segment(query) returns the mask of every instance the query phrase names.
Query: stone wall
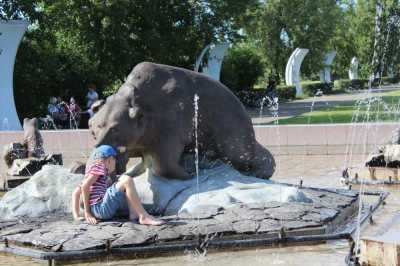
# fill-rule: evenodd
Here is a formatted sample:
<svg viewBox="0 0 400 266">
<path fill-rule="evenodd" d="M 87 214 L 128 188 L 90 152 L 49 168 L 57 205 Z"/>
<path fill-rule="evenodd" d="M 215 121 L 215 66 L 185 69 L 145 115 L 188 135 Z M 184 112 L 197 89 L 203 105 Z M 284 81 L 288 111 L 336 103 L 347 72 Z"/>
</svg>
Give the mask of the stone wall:
<svg viewBox="0 0 400 266">
<path fill-rule="evenodd" d="M 255 126 L 255 131 L 258 141 L 269 149 L 274 155 L 303 154 L 315 155 L 334 154 L 344 154 L 350 149 L 355 154 L 363 154 L 370 151 L 377 145 L 387 142 L 398 127 L 397 123 L 380 123 L 378 124 L 359 124 L 355 125 L 345 124 L 301 125 L 273 126 Z M 57 131 L 41 131 L 44 141 L 44 148 L 47 153 L 58 153 L 62 151 L 64 162 L 67 166 L 75 160 L 85 160 L 88 156 L 93 145 L 94 141 L 88 130 L 59 130 Z M 0 131 L 0 147 L 14 141 L 22 141 L 23 135 L 23 131 Z M 5 172 L 5 166 L 3 160 L 0 160 L 0 176 Z"/>
</svg>

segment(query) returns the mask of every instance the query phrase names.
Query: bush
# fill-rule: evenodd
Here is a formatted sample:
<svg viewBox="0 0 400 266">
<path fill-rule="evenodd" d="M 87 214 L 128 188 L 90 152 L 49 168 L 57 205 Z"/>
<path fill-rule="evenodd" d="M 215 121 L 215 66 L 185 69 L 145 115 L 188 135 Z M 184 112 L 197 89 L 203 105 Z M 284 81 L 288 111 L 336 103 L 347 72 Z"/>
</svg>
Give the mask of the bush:
<svg viewBox="0 0 400 266">
<path fill-rule="evenodd" d="M 310 81 L 306 82 L 302 82 L 301 85 L 303 92 L 303 94 L 311 96 L 314 96 L 317 91 L 320 90 L 325 94 L 331 94 L 332 92 L 333 87 L 333 83 L 328 83 L 317 81 Z"/>
<path fill-rule="evenodd" d="M 234 91 L 235 94 L 245 106 L 252 107 L 259 107 L 263 97 L 265 97 L 265 89 L 263 88 L 256 88 L 250 91 L 246 90 Z M 277 87 L 277 91 L 278 97 L 280 102 L 287 100 L 290 100 L 295 99 L 296 95 L 296 90 L 295 86 L 278 85 Z"/>
<path fill-rule="evenodd" d="M 113 82 L 113 83 L 106 87 L 105 88 L 103 92 L 103 96 L 106 97 L 111 96 L 109 95 L 115 94 L 122 85 L 124 82 L 122 80 L 118 79 Z"/>
<path fill-rule="evenodd" d="M 400 79 L 398 76 L 394 76 L 396 77 L 382 77 L 382 84 L 390 84 L 399 83 Z"/>
<path fill-rule="evenodd" d="M 291 85 L 278 85 L 277 88 L 277 92 L 279 99 L 281 99 L 292 100 L 296 98 L 296 87 Z"/>
<path fill-rule="evenodd" d="M 338 80 L 335 80 L 334 83 L 334 89 L 337 90 L 345 91 L 346 90 L 361 90 L 368 86 L 368 80 L 362 79 L 356 79 L 352 80 L 346 79 L 342 79 Z"/>
<path fill-rule="evenodd" d="M 264 66 L 259 55 L 250 47 L 244 45 L 240 45 L 232 48 L 228 50 L 228 53 L 224 59 L 221 72 L 221 82 L 229 88 L 234 91 L 246 90 L 250 90 L 254 85 L 259 77 L 263 75 L 264 71 Z"/>
</svg>

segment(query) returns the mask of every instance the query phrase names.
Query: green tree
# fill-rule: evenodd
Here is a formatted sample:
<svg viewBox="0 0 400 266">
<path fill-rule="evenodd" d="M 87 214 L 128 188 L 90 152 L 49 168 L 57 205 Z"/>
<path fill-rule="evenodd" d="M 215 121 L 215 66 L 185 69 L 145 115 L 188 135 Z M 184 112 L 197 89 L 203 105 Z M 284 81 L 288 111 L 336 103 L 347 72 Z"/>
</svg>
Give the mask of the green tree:
<svg viewBox="0 0 400 266">
<path fill-rule="evenodd" d="M 354 40 L 356 35 L 352 25 L 353 18 L 355 17 L 355 4 L 351 1 L 342 1 L 340 4 L 341 12 L 337 15 L 339 15 L 339 19 L 335 29 L 334 37 L 330 41 L 330 46 L 333 50 L 337 51 L 336 56 L 333 62 L 332 73 L 336 78 L 348 78 L 348 71 L 352 57 L 357 56 L 357 49 L 354 43 Z"/>
<path fill-rule="evenodd" d="M 65 0 L 61 1 L 45 0 L 10 0 L 0 5 L 0 17 L 4 19 L 26 18 L 33 22 L 20 48 L 15 69 L 17 104 L 19 110 L 23 110 L 21 117 L 37 111 L 42 113 L 50 95 L 56 95 L 62 92 L 67 95 L 72 94 L 82 99 L 86 92 L 85 87 L 86 82 L 95 82 L 100 87 L 111 87 L 118 80 L 123 80 L 137 63 L 144 61 L 151 61 L 193 69 L 195 59 L 205 45 L 215 42 L 227 40 L 233 41 L 240 37 L 237 32 L 244 17 L 245 10 L 255 4 L 257 0 L 220 0 L 200 1 L 172 0 L 168 1 L 158 0 L 131 1 L 121 0 Z M 37 98 L 26 99 L 27 91 L 37 94 Z"/>
<path fill-rule="evenodd" d="M 333 36 L 339 19 L 340 9 L 335 1 L 327 0 L 313 1 L 309 0 L 305 1 L 301 0 L 273 0 L 267 1 L 252 13 L 254 19 L 247 24 L 246 29 L 250 36 L 258 41 L 262 47 L 269 68 L 273 75 L 279 77 L 283 77 L 285 67 L 288 59 L 293 50 L 298 47 L 310 49 L 310 52 L 305 59 L 302 65 L 302 73 L 306 76 L 310 77 L 321 69 L 323 57 L 330 50 L 329 41 Z"/>
<path fill-rule="evenodd" d="M 254 46 L 248 43 L 240 43 L 228 50 L 228 52 L 224 59 L 222 67 L 221 76 L 221 82 L 231 89 L 236 91 L 241 90 L 248 90 L 252 89 L 256 82 L 259 77 L 263 75 L 264 71 L 264 67 L 261 56 L 257 52 Z"/>
</svg>

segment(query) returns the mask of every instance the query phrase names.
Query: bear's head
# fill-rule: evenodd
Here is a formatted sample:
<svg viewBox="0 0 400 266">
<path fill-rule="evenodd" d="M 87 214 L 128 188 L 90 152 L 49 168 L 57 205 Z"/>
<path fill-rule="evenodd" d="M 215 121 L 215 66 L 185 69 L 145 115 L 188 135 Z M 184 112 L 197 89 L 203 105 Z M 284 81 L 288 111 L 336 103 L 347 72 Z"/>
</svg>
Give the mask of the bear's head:
<svg viewBox="0 0 400 266">
<path fill-rule="evenodd" d="M 116 94 L 109 97 L 90 120 L 89 125 L 90 130 L 96 142 L 95 146 L 106 144 L 111 145 L 116 148 L 121 152 L 125 152 L 128 149 L 140 148 L 141 144 L 140 141 L 144 135 L 146 123 L 145 118 L 139 107 L 133 106 L 130 98 Z"/>
</svg>

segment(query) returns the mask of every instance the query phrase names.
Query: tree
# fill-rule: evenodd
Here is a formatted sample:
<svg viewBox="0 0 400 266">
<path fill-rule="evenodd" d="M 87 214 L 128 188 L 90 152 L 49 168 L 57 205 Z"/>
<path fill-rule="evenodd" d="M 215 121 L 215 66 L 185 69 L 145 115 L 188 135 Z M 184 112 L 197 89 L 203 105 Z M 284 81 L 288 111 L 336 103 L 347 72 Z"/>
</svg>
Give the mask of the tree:
<svg viewBox="0 0 400 266">
<path fill-rule="evenodd" d="M 298 47 L 310 49 L 310 53 L 307 56 L 302 66 L 302 73 L 309 77 L 318 72 L 322 67 L 322 63 L 325 53 L 329 51 L 329 40 L 333 37 L 339 17 L 340 9 L 335 1 L 327 0 L 316 1 L 290 0 L 272 0 L 266 2 L 259 8 L 253 12 L 254 19 L 247 24 L 246 31 L 261 44 L 270 70 L 274 76 L 282 77 L 284 72 L 285 66 L 288 59 L 293 50 Z"/>
<path fill-rule="evenodd" d="M 0 6 L 0 17 L 7 19 L 23 18 L 31 20 L 32 25 L 20 48 L 15 69 L 17 108 L 23 110 L 22 118 L 35 110 L 43 112 L 45 107 L 40 108 L 38 103 L 47 102 L 49 96 L 68 90 L 70 94 L 82 99 L 85 93 L 85 83 L 94 81 L 100 87 L 111 86 L 117 80 L 123 80 L 137 63 L 144 61 L 151 61 L 193 69 L 195 59 L 206 44 L 226 40 L 233 41 L 240 37 L 237 32 L 243 19 L 243 11 L 255 4 L 258 0 L 223 0 L 197 1 L 175 0 L 166 1 L 160 0 L 129 1 L 121 0 L 65 0 L 61 1 L 45 0 L 10 0 Z M 28 90 L 38 95 L 30 100 L 25 97 Z"/>
<path fill-rule="evenodd" d="M 348 71 L 350 64 L 352 58 L 357 55 L 357 49 L 354 43 L 355 37 L 355 32 L 352 26 L 352 21 L 355 15 L 355 4 L 351 1 L 343 1 L 339 4 L 341 11 L 338 15 L 339 15 L 339 19 L 335 29 L 334 37 L 330 41 L 330 47 L 337 52 L 335 58 L 333 62 L 332 72 L 334 77 L 341 78 L 348 78 Z"/>
<path fill-rule="evenodd" d="M 264 71 L 264 66 L 262 62 L 261 56 L 257 53 L 255 47 L 248 43 L 240 43 L 228 50 L 228 53 L 225 58 L 223 62 L 221 74 L 221 82 L 231 89 L 236 91 L 241 90 L 248 90 L 252 89 L 256 82 L 259 77 L 263 75 Z"/>
</svg>

